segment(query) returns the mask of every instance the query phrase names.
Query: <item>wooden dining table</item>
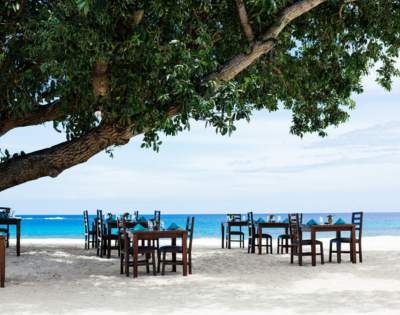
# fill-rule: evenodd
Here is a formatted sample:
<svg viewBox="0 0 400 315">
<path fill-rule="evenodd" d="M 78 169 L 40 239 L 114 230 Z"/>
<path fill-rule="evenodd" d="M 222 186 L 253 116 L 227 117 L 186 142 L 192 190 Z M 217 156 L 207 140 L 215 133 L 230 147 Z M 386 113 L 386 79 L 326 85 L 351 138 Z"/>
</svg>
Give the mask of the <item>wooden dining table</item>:
<svg viewBox="0 0 400 315">
<path fill-rule="evenodd" d="M 22 219 L 20 218 L 8 217 L 10 218 L 0 218 L 0 225 L 15 225 L 16 227 L 16 250 L 17 256 L 20 256 L 20 241 L 21 227 L 21 223 Z"/>
<path fill-rule="evenodd" d="M 259 222 L 261 223 L 256 223 L 257 227 L 258 239 L 258 254 L 261 255 L 262 253 L 262 230 L 265 228 L 281 228 L 285 229 L 285 234 L 288 234 L 289 224 L 284 222 Z"/>
<path fill-rule="evenodd" d="M 230 232 L 232 227 L 237 226 L 246 226 L 248 225 L 248 221 L 246 220 L 242 220 L 240 221 L 225 221 L 221 222 L 221 247 L 224 248 L 225 238 L 225 226 L 226 228 L 228 233 L 227 234 L 227 239 L 228 243 L 227 248 L 229 249 L 231 248 L 230 241 Z"/>
<path fill-rule="evenodd" d="M 302 226 L 302 232 L 311 232 L 311 246 L 312 262 L 312 266 L 316 266 L 316 234 L 319 232 L 336 232 L 338 238 L 342 232 L 350 232 L 350 254 L 352 263 L 356 263 L 356 239 L 355 224 L 318 224 L 309 226 L 305 225 Z"/>
<path fill-rule="evenodd" d="M 133 244 L 133 276 L 135 279 L 138 275 L 138 266 L 139 240 L 144 240 L 142 241 L 170 238 L 172 241 L 172 245 L 176 245 L 176 239 L 181 237 L 182 243 L 182 254 L 183 272 L 183 276 L 187 276 L 187 230 L 161 230 L 141 231 L 137 231 L 127 230 L 128 235 Z M 171 259 L 176 260 L 176 254 L 175 253 Z M 129 246 L 125 246 L 125 250 L 127 251 Z M 126 257 L 130 253 L 125 252 Z M 176 265 L 174 269 L 172 270 L 176 271 Z"/>
</svg>

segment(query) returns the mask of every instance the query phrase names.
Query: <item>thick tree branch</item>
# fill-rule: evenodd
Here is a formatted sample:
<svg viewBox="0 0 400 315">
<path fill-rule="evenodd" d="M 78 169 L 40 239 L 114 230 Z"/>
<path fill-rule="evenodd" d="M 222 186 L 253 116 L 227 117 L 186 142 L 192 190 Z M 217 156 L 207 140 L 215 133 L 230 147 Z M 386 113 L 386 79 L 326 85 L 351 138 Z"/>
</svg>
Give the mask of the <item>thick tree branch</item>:
<svg viewBox="0 0 400 315">
<path fill-rule="evenodd" d="M 0 165 L 0 191 L 4 190 L 22 183 L 42 177 L 47 176 L 55 177 L 60 174 L 64 170 L 81 163 L 85 162 L 94 155 L 112 145 L 120 145 L 125 144 L 135 135 L 133 131 L 132 125 L 121 128 L 114 124 L 100 124 L 99 126 L 80 138 L 58 144 L 49 148 L 37 151 L 21 156 L 14 158 Z"/>
<path fill-rule="evenodd" d="M 224 81 L 229 81 L 252 64 L 259 58 L 270 51 L 273 47 L 275 42 L 282 31 L 290 22 L 328 0 L 303 0 L 292 5 L 282 10 L 279 15 L 275 23 L 270 27 L 267 30 L 262 36 L 260 40 L 253 42 L 252 49 L 248 54 L 240 54 L 234 57 L 223 66 L 219 72 L 210 75 L 205 79 L 209 80 Z"/>
<path fill-rule="evenodd" d="M 6 117 L 0 119 L 0 137 L 9 131 L 15 128 L 28 126 L 40 124 L 50 121 L 60 119 L 65 115 L 63 109 L 59 106 L 59 102 L 55 101 L 46 105 L 37 105 L 29 112 L 25 116 L 21 117 L 11 118 Z"/>
<path fill-rule="evenodd" d="M 254 39 L 254 34 L 248 19 L 247 11 L 245 5 L 244 0 L 236 0 L 236 5 L 238 14 L 243 31 L 245 35 L 249 42 L 252 42 Z"/>
</svg>

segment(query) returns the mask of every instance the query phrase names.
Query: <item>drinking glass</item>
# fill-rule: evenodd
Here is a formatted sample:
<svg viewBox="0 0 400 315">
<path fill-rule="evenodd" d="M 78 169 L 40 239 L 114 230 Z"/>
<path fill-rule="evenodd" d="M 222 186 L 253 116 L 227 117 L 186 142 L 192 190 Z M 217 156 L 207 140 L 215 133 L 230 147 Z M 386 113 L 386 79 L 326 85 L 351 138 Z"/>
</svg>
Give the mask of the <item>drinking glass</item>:
<svg viewBox="0 0 400 315">
<path fill-rule="evenodd" d="M 319 218 L 320 224 L 324 224 L 324 220 L 322 216 L 320 216 L 320 220 Z"/>
<path fill-rule="evenodd" d="M 278 215 L 277 220 L 278 223 L 281 222 L 281 216 L 279 216 Z"/>
</svg>

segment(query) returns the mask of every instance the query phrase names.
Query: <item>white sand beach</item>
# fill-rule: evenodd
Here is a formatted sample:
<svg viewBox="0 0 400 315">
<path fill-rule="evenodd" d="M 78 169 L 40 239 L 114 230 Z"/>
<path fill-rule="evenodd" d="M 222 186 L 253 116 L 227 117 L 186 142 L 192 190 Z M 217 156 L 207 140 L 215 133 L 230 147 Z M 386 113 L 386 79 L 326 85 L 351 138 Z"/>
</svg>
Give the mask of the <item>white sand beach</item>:
<svg viewBox="0 0 400 315">
<path fill-rule="evenodd" d="M 137 279 L 119 275 L 119 258 L 103 259 L 97 257 L 94 250 L 83 250 L 83 241 L 78 240 L 52 239 L 22 240 L 22 255 L 17 258 L 13 247 L 7 251 L 6 288 L 0 290 L 0 314 L 150 314 L 342 314 L 400 314 L 400 237 L 364 237 L 364 262 L 360 264 L 350 264 L 348 257 L 343 257 L 343 264 L 329 263 L 312 267 L 308 258 L 304 267 L 290 264 L 288 255 L 250 255 L 243 249 L 221 249 L 219 239 L 195 239 L 194 244 L 193 276 L 183 277 L 179 266 L 177 274 L 168 272 L 166 276 L 146 275 L 142 268 Z M 327 259 L 327 243 L 324 251 Z"/>
</svg>

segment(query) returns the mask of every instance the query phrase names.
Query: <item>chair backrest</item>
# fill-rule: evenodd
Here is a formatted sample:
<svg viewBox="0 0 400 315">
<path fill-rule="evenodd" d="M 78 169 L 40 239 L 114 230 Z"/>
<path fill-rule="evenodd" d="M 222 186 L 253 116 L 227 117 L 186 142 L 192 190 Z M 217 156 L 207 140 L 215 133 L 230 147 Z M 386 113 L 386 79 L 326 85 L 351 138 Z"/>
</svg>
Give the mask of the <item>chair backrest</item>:
<svg viewBox="0 0 400 315">
<path fill-rule="evenodd" d="M 134 220 L 136 220 L 136 222 L 139 218 L 139 211 L 137 210 L 135 211 L 134 212 Z"/>
<path fill-rule="evenodd" d="M 361 239 L 362 235 L 363 221 L 363 212 L 353 212 L 352 215 L 352 224 L 356 225 L 355 226 L 356 234 L 356 238 L 357 240 Z"/>
<path fill-rule="evenodd" d="M 154 213 L 153 221 L 154 223 L 154 228 L 155 230 L 159 230 L 160 229 L 161 219 L 161 211 L 157 210 L 155 210 Z"/>
<path fill-rule="evenodd" d="M 191 253 L 192 249 L 193 237 L 194 233 L 194 229 L 195 217 L 193 216 L 189 217 L 187 217 L 186 226 L 187 235 L 188 241 L 187 247 L 188 249 L 188 253 Z"/>
<path fill-rule="evenodd" d="M 84 212 L 83 210 L 84 222 L 84 230 L 85 234 L 88 234 L 89 232 L 89 225 L 88 212 L 86 209 Z"/>
<path fill-rule="evenodd" d="M 104 235 L 104 230 L 103 215 L 102 210 L 97 210 L 97 238 L 101 241 L 103 239 Z"/>
<path fill-rule="evenodd" d="M 292 241 L 301 241 L 302 236 L 301 227 L 300 223 L 301 224 L 300 220 L 302 219 L 302 215 L 297 214 L 299 213 L 295 213 L 293 214 L 289 214 L 288 216 L 289 226 L 290 236 Z"/>
<path fill-rule="evenodd" d="M 249 238 L 250 238 L 254 237 L 255 233 L 255 228 L 254 217 L 253 212 L 249 212 L 247 213 L 248 229 L 248 234 Z"/>
<path fill-rule="evenodd" d="M 236 214 L 228 213 L 227 216 L 228 221 L 235 221 L 233 222 L 241 221 L 241 214 L 237 214 L 236 212 Z"/>
</svg>

